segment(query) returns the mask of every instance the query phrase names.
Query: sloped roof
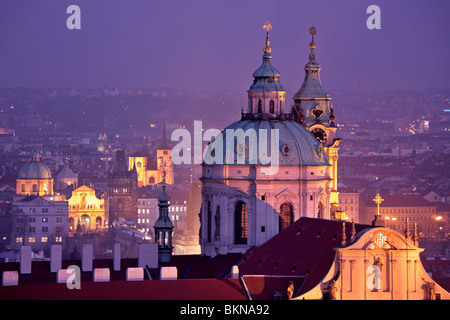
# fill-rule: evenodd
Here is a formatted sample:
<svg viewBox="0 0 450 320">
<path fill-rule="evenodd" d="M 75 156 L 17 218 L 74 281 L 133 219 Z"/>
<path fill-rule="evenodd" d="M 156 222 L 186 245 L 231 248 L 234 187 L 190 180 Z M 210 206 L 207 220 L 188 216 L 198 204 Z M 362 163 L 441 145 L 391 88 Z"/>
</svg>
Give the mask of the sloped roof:
<svg viewBox="0 0 450 320">
<path fill-rule="evenodd" d="M 266 275 L 305 276 L 306 278 L 301 288 L 294 288 L 295 295 L 300 295 L 315 287 L 326 275 L 333 263 L 335 252 L 333 248 L 341 246 L 343 221 L 336 221 L 302 217 L 289 227 L 259 247 L 249 251 L 242 257 L 238 263 L 240 275 Z M 349 240 L 351 236 L 352 223 L 346 222 L 346 239 Z M 372 226 L 359 224 L 355 224 L 356 233 Z"/>
</svg>

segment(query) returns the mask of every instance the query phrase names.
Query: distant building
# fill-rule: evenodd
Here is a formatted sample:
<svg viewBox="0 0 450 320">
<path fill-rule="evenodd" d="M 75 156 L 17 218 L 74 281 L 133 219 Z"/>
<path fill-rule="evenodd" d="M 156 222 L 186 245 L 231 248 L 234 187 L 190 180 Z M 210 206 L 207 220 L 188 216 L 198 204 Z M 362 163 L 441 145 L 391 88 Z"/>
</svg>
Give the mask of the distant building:
<svg viewBox="0 0 450 320">
<path fill-rule="evenodd" d="M 113 169 L 108 176 L 108 197 L 107 202 L 109 226 L 112 226 L 115 222 L 122 221 L 134 221 L 136 224 L 138 217 L 138 208 L 137 204 L 138 198 L 137 187 L 137 172 L 135 167 L 131 170 L 127 170 L 127 164 L 125 154 L 123 150 L 117 150 L 115 156 Z"/>
<path fill-rule="evenodd" d="M 72 169 L 67 165 L 64 165 L 64 166 L 59 173 L 55 175 L 54 182 L 54 188 L 56 192 L 60 192 L 66 188 L 68 186 L 72 185 L 76 185 L 78 182 L 78 174 L 74 173 Z"/>
<path fill-rule="evenodd" d="M 69 214 L 67 201 L 49 201 L 39 196 L 32 195 L 23 198 L 12 203 L 12 210 L 11 221 L 12 225 L 11 232 L 11 248 L 18 248 L 23 245 L 30 245 L 34 251 L 42 250 L 48 251 L 52 244 L 59 244 L 64 245 L 68 235 L 68 222 Z"/>
<path fill-rule="evenodd" d="M 158 217 L 158 205 L 157 196 L 152 196 L 144 197 L 142 196 L 138 198 L 138 229 L 152 237 L 152 239 L 154 238 L 153 227 Z"/>
<path fill-rule="evenodd" d="M 439 228 L 439 223 L 443 223 L 443 218 L 439 219 L 437 214 L 435 205 L 427 201 L 419 195 L 415 194 L 381 194 L 382 202 L 380 205 L 380 212 L 385 222 L 386 226 L 394 230 L 403 230 L 407 219 L 408 219 L 411 224 L 417 223 L 418 232 L 420 237 L 427 238 L 432 238 L 436 236 L 436 232 Z M 375 202 L 368 200 L 365 204 L 365 221 L 369 221 L 373 218 L 377 211 L 377 206 Z"/>
<path fill-rule="evenodd" d="M 97 197 L 95 190 L 84 185 L 72 191 L 72 196 L 68 199 L 69 205 L 69 230 L 72 232 L 84 232 L 100 230 L 107 226 L 107 219 L 105 207 L 105 199 Z"/>
<path fill-rule="evenodd" d="M 172 149 L 166 136 L 165 124 L 164 127 L 161 142 L 158 144 L 156 162 L 149 161 L 149 156 L 139 153 L 129 157 L 129 161 L 128 170 L 132 170 L 136 167 L 138 182 L 138 187 L 143 187 L 149 185 L 155 185 L 163 182 L 167 185 L 174 185 L 174 169 L 172 159 L 171 157 Z"/>
<path fill-rule="evenodd" d="M 16 193 L 23 196 L 30 195 L 38 195 L 42 196 L 47 195 L 53 195 L 53 180 L 51 172 L 47 165 L 44 162 L 40 161 L 40 157 L 38 154 L 34 154 L 31 160 L 24 165 L 21 169 L 16 180 Z"/>
<path fill-rule="evenodd" d="M 338 211 L 345 213 L 345 219 L 352 221 L 353 218 L 356 223 L 360 223 L 360 197 L 359 193 L 354 190 L 350 188 L 339 188 L 339 202 Z"/>
</svg>

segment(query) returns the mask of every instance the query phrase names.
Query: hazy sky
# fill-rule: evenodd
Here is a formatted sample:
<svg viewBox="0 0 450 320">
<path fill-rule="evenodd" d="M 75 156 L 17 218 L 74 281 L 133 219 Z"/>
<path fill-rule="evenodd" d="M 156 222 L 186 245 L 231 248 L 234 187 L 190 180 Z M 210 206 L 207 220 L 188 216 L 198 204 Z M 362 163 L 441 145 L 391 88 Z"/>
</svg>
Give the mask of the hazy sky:
<svg viewBox="0 0 450 320">
<path fill-rule="evenodd" d="M 313 23 L 317 28 L 316 43 L 318 60 L 322 67 L 322 81 L 326 89 L 355 89 L 361 82 L 370 89 L 450 87 L 450 0 L 272 0 L 19 0 L 1 0 L 0 5 L 0 87 L 155 87 L 165 83 L 181 89 L 217 90 L 224 89 L 247 90 L 252 82 L 252 73 L 261 63 L 265 34 L 262 27 L 268 17 L 273 27 L 270 36 L 274 66 L 282 73 L 281 83 L 292 93 L 300 87 L 304 76 L 303 68 L 307 61 L 310 38 L 308 30 Z M 369 30 L 366 26 L 367 6 L 375 4 L 381 7 L 381 30 Z M 67 30 L 67 6 L 75 4 L 81 8 L 81 30 Z"/>
</svg>

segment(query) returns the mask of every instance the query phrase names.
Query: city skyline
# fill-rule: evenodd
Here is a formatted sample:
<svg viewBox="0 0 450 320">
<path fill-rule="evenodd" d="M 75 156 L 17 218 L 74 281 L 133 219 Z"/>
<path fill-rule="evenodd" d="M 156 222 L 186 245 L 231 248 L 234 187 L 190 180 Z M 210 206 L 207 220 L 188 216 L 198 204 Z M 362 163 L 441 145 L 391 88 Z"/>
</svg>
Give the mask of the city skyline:
<svg viewBox="0 0 450 320">
<path fill-rule="evenodd" d="M 316 38 L 318 62 L 328 70 L 322 77 L 328 89 L 355 89 L 362 86 L 375 90 L 385 90 L 389 88 L 420 89 L 431 87 L 448 87 L 450 83 L 448 74 L 450 43 L 445 36 L 450 24 L 446 18 L 450 5 L 444 1 L 397 1 L 393 3 L 381 0 L 376 3 L 381 9 L 381 30 L 369 30 L 366 26 L 368 4 L 357 1 L 323 1 L 316 3 L 266 0 L 262 1 L 230 2 L 185 1 L 132 3 L 117 0 L 105 2 L 76 1 L 81 10 L 81 30 L 68 30 L 66 26 L 68 2 L 52 3 L 45 1 L 1 4 L 0 28 L 9 32 L 1 32 L 0 38 L 5 48 L 0 54 L 0 68 L 3 72 L 0 87 L 130 87 L 145 88 L 169 85 L 176 89 L 199 90 L 245 90 L 251 80 L 249 76 L 257 65 L 264 43 L 263 23 L 268 17 L 272 23 L 271 40 L 273 59 L 282 75 L 281 81 L 291 96 L 303 80 L 303 67 L 307 60 L 310 25 L 317 26 Z"/>
</svg>

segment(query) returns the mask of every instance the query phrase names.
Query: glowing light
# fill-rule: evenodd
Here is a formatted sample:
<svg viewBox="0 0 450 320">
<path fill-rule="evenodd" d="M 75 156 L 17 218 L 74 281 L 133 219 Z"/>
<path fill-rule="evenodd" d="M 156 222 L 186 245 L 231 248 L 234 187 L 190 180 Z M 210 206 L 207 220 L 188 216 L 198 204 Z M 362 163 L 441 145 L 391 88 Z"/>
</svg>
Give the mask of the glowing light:
<svg viewBox="0 0 450 320">
<path fill-rule="evenodd" d="M 442 219 L 443 217 L 442 216 L 438 216 L 434 219 L 437 221 L 443 220 Z"/>
</svg>

